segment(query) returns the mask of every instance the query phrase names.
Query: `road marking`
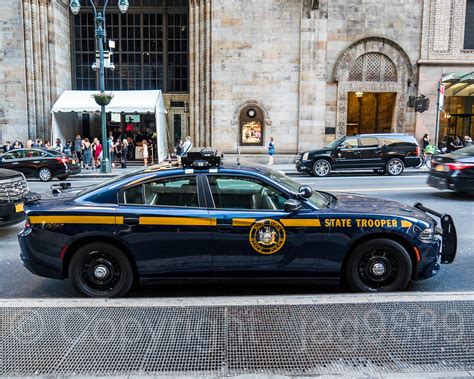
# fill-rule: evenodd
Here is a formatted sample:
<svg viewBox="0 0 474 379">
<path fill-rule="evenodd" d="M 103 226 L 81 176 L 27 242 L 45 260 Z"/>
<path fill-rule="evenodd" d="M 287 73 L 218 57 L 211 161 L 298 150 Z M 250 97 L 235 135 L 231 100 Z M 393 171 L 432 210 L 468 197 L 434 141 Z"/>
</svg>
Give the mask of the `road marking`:
<svg viewBox="0 0 474 379">
<path fill-rule="evenodd" d="M 340 189 L 342 188 L 326 189 L 319 188 L 317 189 L 322 191 L 337 192 L 342 192 L 346 191 L 353 192 L 386 192 L 409 191 L 417 191 L 421 190 L 425 191 L 428 190 L 432 191 L 433 189 L 429 187 L 406 187 L 388 188 L 382 187 L 380 188 L 354 188 Z"/>
</svg>

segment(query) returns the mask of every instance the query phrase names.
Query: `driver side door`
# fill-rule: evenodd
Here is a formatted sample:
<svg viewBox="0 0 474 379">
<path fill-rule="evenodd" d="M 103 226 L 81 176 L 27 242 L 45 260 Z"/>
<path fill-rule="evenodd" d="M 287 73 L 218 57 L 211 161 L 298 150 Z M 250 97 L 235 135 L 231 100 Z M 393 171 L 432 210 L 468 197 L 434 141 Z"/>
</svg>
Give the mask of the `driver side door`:
<svg viewBox="0 0 474 379">
<path fill-rule="evenodd" d="M 336 149 L 334 153 L 335 169 L 344 168 L 355 168 L 360 167 L 362 161 L 361 150 L 359 146 L 359 142 L 357 137 L 347 137 Z"/>
<path fill-rule="evenodd" d="M 300 249 L 305 242 L 314 243 L 311 235 L 303 236 L 306 229 L 320 223 L 312 211 L 303 207 L 297 212 L 289 213 L 284 211 L 284 204 L 290 195 L 257 178 L 240 175 L 208 175 L 208 192 L 207 201 L 210 218 L 215 220 L 211 249 L 213 258 L 212 271 L 215 276 L 254 277 L 289 276 L 297 275 L 309 267 L 307 262 L 303 261 Z"/>
</svg>

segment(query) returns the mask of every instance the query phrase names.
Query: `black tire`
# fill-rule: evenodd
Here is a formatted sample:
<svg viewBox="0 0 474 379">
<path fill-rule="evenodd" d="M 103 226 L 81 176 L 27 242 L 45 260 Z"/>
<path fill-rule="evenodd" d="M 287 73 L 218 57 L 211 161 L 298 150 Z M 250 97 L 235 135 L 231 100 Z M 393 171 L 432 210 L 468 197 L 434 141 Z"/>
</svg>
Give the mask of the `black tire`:
<svg viewBox="0 0 474 379">
<path fill-rule="evenodd" d="M 393 158 L 389 159 L 385 167 L 385 171 L 388 175 L 395 176 L 401 175 L 403 172 L 405 167 L 403 162 L 401 159 L 397 158 Z"/>
<path fill-rule="evenodd" d="M 98 242 L 85 245 L 81 247 L 74 253 L 69 266 L 69 277 L 75 288 L 85 296 L 99 298 L 122 297 L 129 291 L 133 283 L 133 270 L 129 260 L 124 252 L 115 246 L 107 243 Z M 102 274 L 105 277 L 101 278 Z"/>
<path fill-rule="evenodd" d="M 352 290 L 359 292 L 380 292 L 401 291 L 405 289 L 410 280 L 412 272 L 412 263 L 409 254 L 403 246 L 393 240 L 385 239 L 375 239 L 363 243 L 357 247 L 351 254 L 347 262 L 345 269 L 345 275 L 348 284 Z"/>
<path fill-rule="evenodd" d="M 50 169 L 46 167 L 41 167 L 43 168 L 38 169 L 37 175 L 40 180 L 46 182 L 51 180 L 53 176 L 52 177 L 52 173 Z"/>
<path fill-rule="evenodd" d="M 322 177 L 326 177 L 330 175 L 331 170 L 331 166 L 330 162 L 325 159 L 318 159 L 313 163 L 312 172 L 313 176 Z"/>
<path fill-rule="evenodd" d="M 57 176 L 57 179 L 61 181 L 67 180 L 69 176 L 70 175 L 63 175 L 61 176 Z"/>
</svg>

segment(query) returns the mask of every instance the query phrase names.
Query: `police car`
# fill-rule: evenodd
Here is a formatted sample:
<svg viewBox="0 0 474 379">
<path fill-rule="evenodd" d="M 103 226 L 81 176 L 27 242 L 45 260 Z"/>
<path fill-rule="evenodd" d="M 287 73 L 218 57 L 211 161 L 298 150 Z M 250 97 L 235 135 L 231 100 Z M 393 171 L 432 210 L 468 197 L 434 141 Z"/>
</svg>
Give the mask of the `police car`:
<svg viewBox="0 0 474 379">
<path fill-rule="evenodd" d="M 27 222 L 19 237 L 22 263 L 34 274 L 57 279 L 69 278 L 77 290 L 89 297 L 123 297 L 135 283 L 167 278 L 229 277 L 268 278 L 310 278 L 318 281 L 338 283 L 342 279 L 355 291 L 402 291 L 411 280 L 425 279 L 437 273 L 441 263 L 450 263 L 455 259 L 457 239 L 452 217 L 426 208 L 419 203 L 412 207 L 395 202 L 353 194 L 316 191 L 264 166 L 251 164 L 223 164 L 215 154 L 202 153 L 183 159 L 183 166 L 161 165 L 116 178 L 80 192 L 74 197 L 41 202 L 27 209 Z"/>
</svg>

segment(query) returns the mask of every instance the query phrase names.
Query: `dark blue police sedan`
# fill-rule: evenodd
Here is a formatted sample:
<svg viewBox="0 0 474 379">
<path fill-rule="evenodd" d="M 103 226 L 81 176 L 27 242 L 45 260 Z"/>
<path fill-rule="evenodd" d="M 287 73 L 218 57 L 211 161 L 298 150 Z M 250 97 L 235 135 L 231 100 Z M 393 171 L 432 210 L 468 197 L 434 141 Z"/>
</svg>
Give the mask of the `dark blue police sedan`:
<svg viewBox="0 0 474 379">
<path fill-rule="evenodd" d="M 43 201 L 27 210 L 27 222 L 19 237 L 22 261 L 31 272 L 46 277 L 71 280 L 77 290 L 90 297 L 116 297 L 126 295 L 133 283 L 166 278 L 230 277 L 269 278 L 310 278 L 316 281 L 337 283 L 344 279 L 354 291 L 402 291 L 411 280 L 424 279 L 437 273 L 440 263 L 452 263 L 456 253 L 456 231 L 451 217 L 428 209 L 419 204 L 412 207 L 390 201 L 351 194 L 320 192 L 299 184 L 281 173 L 258 165 L 220 165 L 210 168 L 206 160 L 197 160 L 187 168 L 163 165 L 119 177 L 79 193 L 74 197 L 47 202 Z"/>
</svg>

